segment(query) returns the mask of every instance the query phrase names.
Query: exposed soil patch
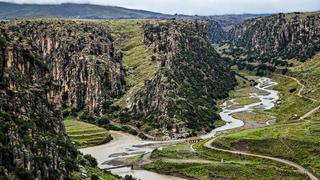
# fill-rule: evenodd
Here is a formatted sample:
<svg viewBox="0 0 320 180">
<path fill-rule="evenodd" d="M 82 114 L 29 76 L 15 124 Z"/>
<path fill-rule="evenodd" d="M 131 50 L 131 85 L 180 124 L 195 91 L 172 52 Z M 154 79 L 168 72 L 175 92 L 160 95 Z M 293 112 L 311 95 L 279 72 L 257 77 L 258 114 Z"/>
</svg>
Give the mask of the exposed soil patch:
<svg viewBox="0 0 320 180">
<path fill-rule="evenodd" d="M 244 152 L 248 152 L 249 150 L 248 143 L 244 141 L 238 141 L 240 142 L 232 143 L 231 146 L 232 147 L 240 151 Z"/>
</svg>

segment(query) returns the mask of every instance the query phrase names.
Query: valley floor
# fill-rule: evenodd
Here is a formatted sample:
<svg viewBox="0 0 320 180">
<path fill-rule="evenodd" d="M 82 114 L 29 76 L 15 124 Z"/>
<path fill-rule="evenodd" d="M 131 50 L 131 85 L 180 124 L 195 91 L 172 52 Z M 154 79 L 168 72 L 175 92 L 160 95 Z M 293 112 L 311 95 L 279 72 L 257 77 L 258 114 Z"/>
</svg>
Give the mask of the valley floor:
<svg viewBox="0 0 320 180">
<path fill-rule="evenodd" d="M 202 142 L 194 145 L 195 152 L 187 148 L 188 144 L 181 144 L 174 147 L 167 147 L 153 152 L 151 157 L 155 160 L 154 163 L 144 166 L 148 169 L 160 171 L 166 173 L 180 173 L 186 176 L 195 178 L 204 179 L 211 177 L 245 179 L 249 177 L 254 178 L 258 178 L 277 179 L 281 178 L 290 179 L 307 179 L 305 173 L 308 174 L 310 179 L 317 179 L 320 171 L 319 161 L 320 157 L 320 133 L 320 125 L 319 121 L 320 113 L 316 110 L 319 106 L 318 101 L 303 96 L 304 86 L 296 79 L 286 76 L 275 75 L 271 77 L 279 83 L 275 88 L 281 92 L 280 99 L 276 107 L 270 110 L 258 110 L 254 112 L 241 114 L 242 118 L 251 120 L 261 116 L 257 121 L 261 121 L 265 122 L 270 117 L 277 117 L 276 123 L 270 126 L 250 129 L 244 128 L 233 130 L 225 134 L 222 134 L 209 142 Z M 252 88 L 248 87 L 243 87 L 230 94 L 232 98 L 244 98 L 248 92 L 252 92 Z M 204 159 L 197 162 L 186 162 L 186 159 Z M 209 163 L 203 163 L 202 160 L 210 160 L 215 162 Z M 231 108 L 235 104 L 227 103 Z M 172 158 L 178 160 L 174 162 Z M 252 100 L 246 100 L 248 103 Z M 251 113 L 255 114 L 254 118 Z M 206 143 L 206 147 L 202 146 Z M 170 161 L 166 160 L 170 157 Z"/>
<path fill-rule="evenodd" d="M 280 92 L 280 98 L 275 107 L 269 110 L 264 110 L 258 109 L 251 111 L 238 112 L 233 114 L 233 118 L 238 118 L 244 121 L 245 125 L 241 128 L 236 129 L 221 133 L 214 139 L 202 141 L 192 145 L 188 143 L 183 143 L 175 142 L 176 145 L 165 146 L 165 144 L 157 144 L 156 149 L 151 152 L 152 146 L 146 145 L 148 154 L 125 154 L 126 158 L 118 158 L 117 161 L 110 161 L 109 163 L 127 163 L 134 164 L 135 168 L 148 170 L 136 170 L 138 175 L 142 173 L 153 175 L 153 177 L 160 177 L 160 175 L 149 171 L 187 178 L 206 179 L 210 178 L 261 179 L 308 179 L 308 174 L 311 179 L 317 179 L 320 171 L 319 160 L 320 148 L 320 114 L 318 110 L 319 104 L 317 99 L 304 96 L 305 87 L 298 79 L 286 76 L 279 75 L 275 75 L 271 78 L 279 84 L 272 88 Z M 230 93 L 230 98 L 226 102 L 226 106 L 231 109 L 236 109 L 250 104 L 259 103 L 259 99 L 252 97 L 252 93 L 263 95 L 265 92 L 250 86 L 248 79 L 237 79 L 241 82 L 236 90 Z M 72 128 L 74 124 L 80 122 L 72 120 L 66 120 L 68 135 L 79 143 L 83 143 L 86 138 L 81 138 L 77 140 L 77 128 Z M 84 152 L 94 150 L 91 154 L 95 154 L 95 147 L 82 150 Z M 97 158 L 105 160 L 99 164 L 108 162 L 108 158 Z M 118 156 L 114 150 L 113 150 L 108 154 Z M 99 134 L 100 130 L 96 129 L 93 134 Z M 108 157 L 105 153 L 98 156 Z M 131 141 L 123 144 L 135 144 Z M 249 79 L 255 79 L 255 77 L 249 77 Z M 139 139 L 136 143 L 141 144 Z"/>
</svg>

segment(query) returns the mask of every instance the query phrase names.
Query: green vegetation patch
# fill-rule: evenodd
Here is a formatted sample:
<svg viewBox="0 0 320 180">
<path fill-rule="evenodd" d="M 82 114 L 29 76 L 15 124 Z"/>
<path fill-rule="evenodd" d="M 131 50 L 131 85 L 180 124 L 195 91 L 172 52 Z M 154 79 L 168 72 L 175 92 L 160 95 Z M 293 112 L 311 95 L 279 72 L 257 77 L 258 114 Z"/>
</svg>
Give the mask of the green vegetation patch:
<svg viewBox="0 0 320 180">
<path fill-rule="evenodd" d="M 244 97 L 243 98 L 239 98 L 235 99 L 235 103 L 237 103 L 237 104 L 245 106 L 245 105 L 249 105 L 251 104 L 260 102 L 260 99 L 258 98 Z"/>
<path fill-rule="evenodd" d="M 193 148 L 197 151 L 191 151 L 189 148 L 189 144 L 184 143 L 173 146 L 167 146 L 160 150 L 153 151 L 151 158 L 156 159 L 154 163 L 145 166 L 146 169 L 169 174 L 178 174 L 199 179 L 217 178 L 244 179 L 266 179 L 279 179 L 283 178 L 288 179 L 295 179 L 295 177 L 302 179 L 307 179 L 307 176 L 297 173 L 294 168 L 277 162 L 253 157 L 234 155 L 234 154 L 217 151 L 204 147 L 203 144 L 208 140 L 204 140 L 193 145 Z M 194 163 L 179 162 L 179 159 L 194 159 Z M 202 164 L 200 160 L 198 164 L 195 159 L 204 160 L 210 160 L 213 162 L 211 163 Z M 162 158 L 170 158 L 170 161 L 160 160 Z M 177 159 L 176 163 L 171 159 Z"/>
<path fill-rule="evenodd" d="M 126 107 L 128 101 L 130 101 L 134 95 L 142 89 L 146 80 L 151 80 L 154 76 L 158 69 L 158 62 L 151 48 L 145 46 L 143 42 L 143 38 L 141 24 L 146 20 L 116 20 L 112 21 L 108 26 L 111 30 L 113 35 L 115 38 L 115 43 L 118 49 L 121 49 L 123 56 L 123 63 L 127 71 L 126 81 L 129 88 L 125 94 L 125 95 L 116 103 L 122 107 Z"/>
<path fill-rule="evenodd" d="M 283 124 L 270 127 L 246 130 L 239 132 L 234 133 L 218 138 L 214 143 L 215 146 L 224 147 L 222 148 L 238 149 L 244 151 L 248 151 L 261 154 L 269 155 L 275 157 L 280 157 L 286 159 L 291 160 L 305 167 L 319 176 L 320 168 L 319 164 L 320 154 L 320 124 L 319 120 L 316 122 L 311 121 L 309 122 L 304 122 L 288 124 Z"/>
<path fill-rule="evenodd" d="M 129 161 L 133 163 L 139 162 L 143 157 L 145 155 L 142 153 L 140 154 L 139 154 L 135 156 L 129 158 Z"/>
<path fill-rule="evenodd" d="M 145 166 L 146 169 L 158 171 L 170 174 L 181 174 L 185 176 L 199 179 L 204 180 L 216 178 L 229 179 L 307 179 L 305 175 L 303 175 L 291 170 L 288 170 L 266 164 L 259 163 L 251 164 L 228 162 L 223 163 L 219 162 L 214 163 L 210 164 L 192 163 L 179 163 L 157 160 L 155 163 L 146 165 Z"/>
<path fill-rule="evenodd" d="M 232 114 L 232 117 L 240 120 L 247 121 L 248 121 L 265 122 L 269 120 L 273 119 L 273 117 L 268 115 L 254 112 L 249 112 L 243 111 L 245 112 L 239 112 Z"/>
<path fill-rule="evenodd" d="M 180 144 L 168 146 L 165 146 L 159 149 L 154 150 L 151 155 L 151 158 L 172 158 L 176 159 L 183 158 L 193 158 L 197 157 L 197 154 L 191 152 L 190 145 L 191 144 L 186 143 L 182 143 Z"/>
<path fill-rule="evenodd" d="M 214 123 L 215 128 L 217 128 L 225 125 L 226 123 L 226 122 L 220 119 L 218 121 L 217 119 Z"/>
<path fill-rule="evenodd" d="M 103 128 L 101 128 L 95 125 L 76 120 L 68 119 L 64 121 L 64 122 L 68 136 L 75 142 L 78 147 L 83 148 L 85 147 L 97 145 L 108 142 L 112 139 L 111 136 L 107 130 Z"/>
<path fill-rule="evenodd" d="M 300 117 L 314 108 L 319 104 L 306 98 L 300 97 L 297 94 L 301 87 L 300 86 L 296 81 L 286 76 L 279 75 L 275 75 L 272 77 L 276 82 L 280 83 L 278 85 L 274 86 L 274 89 L 280 91 L 280 98 L 278 102 L 278 105 L 270 111 L 272 115 L 276 116 L 277 120 L 277 122 L 286 122 L 294 120 L 298 120 Z"/>
<path fill-rule="evenodd" d="M 316 99 L 320 99 L 320 80 L 319 76 L 320 72 L 320 53 L 318 53 L 310 59 L 303 63 L 299 63 L 301 64 L 290 69 L 298 79 L 302 80 L 303 84 L 304 82 L 307 89 L 307 91 L 302 93 L 306 96 L 311 97 Z"/>
<path fill-rule="evenodd" d="M 231 110 L 243 107 L 244 106 L 249 105 L 255 103 L 261 102 L 259 98 L 247 97 L 242 97 L 234 99 L 234 102 L 230 102 L 232 101 L 227 102 L 227 107 L 230 111 Z"/>
</svg>

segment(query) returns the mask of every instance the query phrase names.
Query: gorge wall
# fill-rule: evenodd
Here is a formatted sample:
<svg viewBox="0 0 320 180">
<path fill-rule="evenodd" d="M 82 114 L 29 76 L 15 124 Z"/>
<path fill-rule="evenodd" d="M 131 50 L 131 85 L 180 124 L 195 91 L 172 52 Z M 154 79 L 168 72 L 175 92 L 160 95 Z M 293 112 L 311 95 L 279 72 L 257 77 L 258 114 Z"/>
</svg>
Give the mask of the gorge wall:
<svg viewBox="0 0 320 180">
<path fill-rule="evenodd" d="M 0 44 L 0 77 L 1 81 L 0 92 L 0 172 L 0 178 L 19 179 L 65 179 L 74 169 L 75 160 L 77 155 L 76 149 L 68 140 L 65 134 L 61 112 L 60 110 L 50 98 L 52 94 L 58 93 L 59 89 L 53 81 L 52 77 L 49 70 L 44 63 L 29 54 L 30 46 L 22 42 L 18 43 L 19 39 L 9 31 L 4 23 L 1 23 Z"/>
<path fill-rule="evenodd" d="M 191 129 L 202 132 L 206 129 L 212 129 L 214 121 L 218 119 L 217 110 L 215 100 L 227 97 L 228 91 L 232 88 L 235 83 L 234 77 L 221 57 L 217 54 L 208 41 L 207 34 L 207 24 L 201 21 L 167 21 L 163 22 L 159 22 L 144 24 L 143 29 L 144 41 L 146 45 L 151 47 L 156 54 L 161 54 L 161 67 L 152 80 L 145 82 L 145 89 L 137 94 L 130 111 L 140 115 L 139 118 L 143 119 L 145 123 L 149 124 L 157 129 L 161 129 L 163 132 L 178 133 L 182 134 Z"/>
<path fill-rule="evenodd" d="M 121 63 L 121 54 L 113 47 L 112 38 L 104 26 L 100 26 L 96 23 L 68 21 L 53 21 L 22 21 L 12 24 L 9 23 L 7 28 L 11 37 L 17 39 L 16 44 L 23 44 L 25 51 L 23 56 L 34 57 L 47 67 L 56 85 L 61 87 L 57 94 L 51 93 L 50 96 L 56 104 L 60 104 L 71 108 L 80 109 L 87 108 L 91 111 L 95 110 L 100 111 L 104 102 L 108 101 L 112 98 L 120 96 L 123 93 L 125 85 L 124 76 L 124 70 Z"/>
<path fill-rule="evenodd" d="M 280 14 L 248 20 L 241 24 L 236 26 L 229 31 L 229 39 L 232 51 L 231 54 L 244 54 L 264 60 L 280 57 L 284 59 L 289 59 L 296 58 L 301 60 L 305 60 L 313 56 L 316 52 L 320 50 L 320 13 L 300 13 Z"/>
</svg>

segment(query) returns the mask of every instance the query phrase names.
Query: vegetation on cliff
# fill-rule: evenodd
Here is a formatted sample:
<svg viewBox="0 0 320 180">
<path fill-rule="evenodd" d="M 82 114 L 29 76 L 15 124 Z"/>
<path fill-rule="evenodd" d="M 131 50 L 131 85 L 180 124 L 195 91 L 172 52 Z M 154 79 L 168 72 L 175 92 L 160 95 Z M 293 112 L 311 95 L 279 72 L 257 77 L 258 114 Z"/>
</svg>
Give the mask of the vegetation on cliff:
<svg viewBox="0 0 320 180">
<path fill-rule="evenodd" d="M 194 129 L 202 132 L 206 129 L 212 129 L 214 120 L 219 119 L 215 100 L 223 98 L 227 96 L 227 91 L 231 89 L 235 83 L 234 77 L 223 60 L 214 50 L 208 42 L 207 35 L 206 24 L 201 21 L 158 21 L 143 24 L 144 43 L 152 49 L 160 57 L 160 69 L 151 80 L 145 82 L 145 88 L 135 96 L 129 112 L 134 115 L 136 120 L 143 119 L 143 124 L 149 124 L 151 127 L 161 129 L 165 132 L 185 133 L 189 129 Z M 221 78 L 226 79 L 226 81 L 220 81 Z"/>
<path fill-rule="evenodd" d="M 21 44 L 17 43 L 13 43 L 15 38 L 2 24 L 1 29 L 1 35 L 2 39 L 1 48 L 0 66 L 1 78 L 0 94 L 1 98 L 0 105 L 0 145 L 0 178 L 6 178 L 31 179 L 35 178 L 42 179 L 59 179 L 69 177 L 72 172 L 77 170 L 75 158 L 77 155 L 77 150 L 66 137 L 65 135 L 61 112 L 57 106 L 51 100 L 49 94 L 57 89 L 50 76 L 47 68 L 37 59 L 30 55 L 30 51 Z"/>
<path fill-rule="evenodd" d="M 231 54 L 235 55 L 248 54 L 247 61 L 255 61 L 268 62 L 272 64 L 281 65 L 280 59 L 288 59 L 297 58 L 303 61 L 313 56 L 316 52 L 320 50 L 319 42 L 320 40 L 320 13 L 302 13 L 280 14 L 248 20 L 241 24 L 236 26 L 229 32 L 230 36 L 229 39 L 231 46 Z"/>
</svg>

